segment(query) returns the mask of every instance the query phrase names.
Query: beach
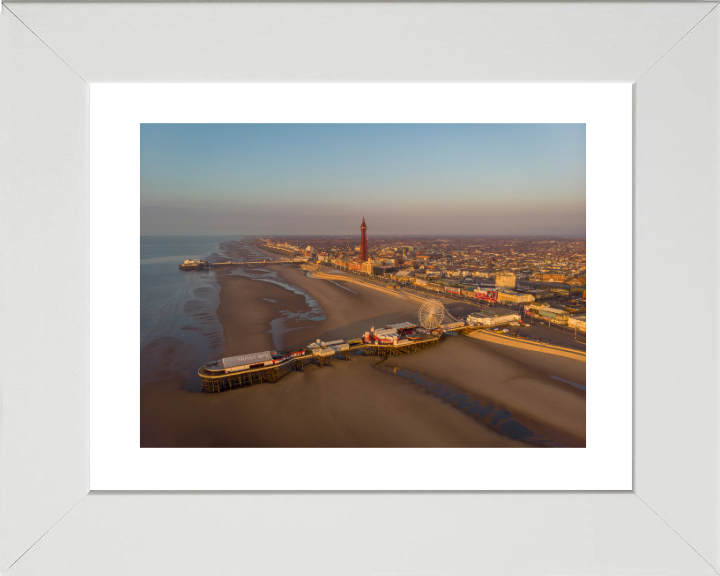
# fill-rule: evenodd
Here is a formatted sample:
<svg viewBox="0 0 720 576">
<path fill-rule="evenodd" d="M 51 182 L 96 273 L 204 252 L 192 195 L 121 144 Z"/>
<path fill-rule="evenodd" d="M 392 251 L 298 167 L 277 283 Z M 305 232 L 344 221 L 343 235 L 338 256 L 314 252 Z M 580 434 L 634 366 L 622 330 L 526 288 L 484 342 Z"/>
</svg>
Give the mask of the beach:
<svg viewBox="0 0 720 576">
<path fill-rule="evenodd" d="M 173 370 L 174 360 L 183 357 L 182 347 L 163 343 L 163 357 L 167 359 L 152 379 L 144 378 L 141 388 L 141 446 L 370 447 L 512 447 L 585 445 L 585 358 L 567 357 L 497 341 L 460 336 L 444 338 L 439 347 L 388 359 L 352 355 L 349 361 L 335 360 L 330 367 L 306 366 L 305 372 L 292 372 L 276 382 L 218 394 L 205 394 L 184 390 L 187 368 Z M 224 334 L 224 356 L 278 349 L 287 351 L 303 348 L 315 340 L 356 339 L 371 328 L 404 321 L 417 323 L 418 300 L 348 281 L 313 278 L 297 265 L 260 267 L 250 278 L 229 270 L 218 271 L 219 301 L 216 314 Z M 257 248 L 238 242 L 235 250 L 226 253 L 240 257 L 258 256 Z M 469 414 L 467 405 L 479 408 Z"/>
</svg>

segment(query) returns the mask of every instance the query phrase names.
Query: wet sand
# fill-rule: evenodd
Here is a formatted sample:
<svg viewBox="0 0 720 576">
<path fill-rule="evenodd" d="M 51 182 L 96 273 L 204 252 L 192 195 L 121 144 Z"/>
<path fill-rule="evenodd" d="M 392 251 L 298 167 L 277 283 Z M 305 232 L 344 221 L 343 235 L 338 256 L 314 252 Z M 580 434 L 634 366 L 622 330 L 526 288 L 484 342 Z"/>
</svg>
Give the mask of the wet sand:
<svg viewBox="0 0 720 576">
<path fill-rule="evenodd" d="M 525 422 L 538 424 L 537 429 L 564 445 L 581 446 L 585 445 L 585 392 L 551 376 L 585 387 L 586 362 L 584 356 L 551 349 L 541 349 L 526 343 L 510 341 L 483 334 L 473 339 L 466 337 L 449 337 L 437 348 L 410 355 L 387 359 L 389 365 L 419 373 L 468 393 L 472 397 L 482 399 L 521 418 Z M 367 293 L 376 293 L 374 301 L 363 301 L 364 306 L 354 307 L 351 295 L 327 293 L 328 286 L 336 286 L 331 282 L 309 278 L 301 271 L 295 270 L 282 273 L 298 285 L 317 295 L 319 301 L 325 305 L 326 298 L 340 307 L 329 316 L 345 314 L 354 318 L 366 305 L 409 310 L 403 318 L 399 316 L 383 322 L 376 322 L 375 326 L 404 321 L 417 322 L 418 300 L 389 294 L 351 282 L 338 282 L 367 297 Z M 339 329 L 318 337 L 327 340 L 349 336 Z"/>
<path fill-rule="evenodd" d="M 217 276 L 220 287 L 220 303 L 217 310 L 217 315 L 223 327 L 225 342 L 225 350 L 223 356 L 237 355 L 276 349 L 285 349 L 282 340 L 276 344 L 273 338 L 271 321 L 282 318 L 282 311 L 304 312 L 308 309 L 303 295 L 295 294 L 278 285 L 231 274 L 226 271 L 220 271 Z M 292 323 L 291 329 L 302 329 L 312 324 L 312 321 L 299 321 Z"/>
<path fill-rule="evenodd" d="M 307 366 L 305 372 L 292 372 L 275 384 L 267 384 L 220 394 L 201 394 L 177 390 L 176 384 L 169 380 L 142 388 L 142 410 L 152 414 L 150 427 L 143 417 L 141 440 L 142 446 L 197 447 L 480 447 L 486 446 L 518 447 L 526 444 L 503 436 L 407 382 L 373 367 L 379 358 L 357 356 L 348 361 L 337 361 L 330 367 Z"/>
<path fill-rule="evenodd" d="M 358 338 L 372 327 L 383 327 L 388 324 L 408 321 L 416 322 L 419 305 L 416 300 L 398 295 L 393 295 L 354 283 L 340 280 L 330 281 L 308 277 L 306 271 L 295 267 L 286 267 L 279 272 L 282 277 L 312 294 L 322 307 L 328 319 L 297 333 L 289 332 L 283 339 L 283 344 L 288 350 L 304 346 L 318 339 L 325 341 Z"/>
<path fill-rule="evenodd" d="M 569 382 L 585 386 L 585 362 L 535 351 L 497 344 L 490 344 L 465 336 L 446 337 L 439 347 L 414 354 L 388 359 L 387 364 L 443 382 L 448 388 L 460 390 L 485 405 L 490 404 L 497 410 L 505 410 L 526 427 L 544 438 L 565 446 L 585 446 L 585 392 L 559 380 L 551 379 L 550 374 Z"/>
<path fill-rule="evenodd" d="M 550 376 L 585 385 L 585 362 L 464 337 L 446 338 L 438 348 L 386 360 L 375 357 L 352 356 L 350 362 L 336 360 L 331 367 L 308 366 L 305 372 L 293 372 L 274 383 L 214 395 L 184 391 L 182 372 L 173 373 L 171 361 L 164 366 L 159 377 L 141 387 L 141 446 L 372 447 L 527 447 L 532 445 L 498 431 L 511 420 L 546 441 L 563 446 L 585 445 L 585 393 Z M 355 339 L 370 328 L 403 321 L 417 322 L 418 301 L 345 281 L 309 278 L 298 266 L 276 266 L 277 276 L 311 294 L 323 310 L 325 319 L 319 321 L 303 319 L 309 308 L 305 297 L 274 284 L 221 272 L 217 277 L 221 288 L 217 315 L 225 333 L 225 356 L 274 349 L 291 350 L 304 347 L 313 340 Z M 445 390 L 459 391 L 483 406 L 491 406 L 496 418 L 480 418 L 463 411 L 447 394 L 444 399 L 418 383 L 418 376 L 443 384 Z M 182 350 L 170 351 L 170 357 L 182 356 Z M 290 320 L 276 320 L 290 313 Z"/>
</svg>

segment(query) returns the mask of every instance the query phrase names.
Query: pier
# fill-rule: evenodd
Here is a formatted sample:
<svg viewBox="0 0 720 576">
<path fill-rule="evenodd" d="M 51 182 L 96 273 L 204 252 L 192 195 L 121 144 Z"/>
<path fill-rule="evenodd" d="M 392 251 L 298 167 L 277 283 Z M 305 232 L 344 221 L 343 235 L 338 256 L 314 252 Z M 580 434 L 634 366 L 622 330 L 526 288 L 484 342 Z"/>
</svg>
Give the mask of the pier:
<svg viewBox="0 0 720 576">
<path fill-rule="evenodd" d="M 277 260 L 268 260 L 248 262 L 237 262 L 233 261 L 221 262 L 213 262 L 198 260 L 186 260 L 178 266 L 181 271 L 190 271 L 211 269 L 218 268 L 225 268 L 249 266 L 287 265 L 294 264 L 301 264 L 305 263 L 307 259 L 301 259 Z"/>
<path fill-rule="evenodd" d="M 367 356 L 371 355 L 384 356 L 400 356 L 404 354 L 408 354 L 433 347 L 438 347 L 441 336 L 434 337 L 407 344 L 390 345 L 372 344 L 365 344 L 357 348 L 362 349 L 362 354 Z"/>
<path fill-rule="evenodd" d="M 202 391 L 214 393 L 246 387 L 267 382 L 272 383 L 276 382 L 283 376 L 293 371 L 304 371 L 304 367 L 309 364 L 316 363 L 319 367 L 332 366 L 332 358 L 350 360 L 350 355 L 354 352 L 367 356 L 373 355 L 380 356 L 399 356 L 438 346 L 442 335 L 428 337 L 421 340 L 396 345 L 390 344 L 362 344 L 336 351 L 332 346 L 304 351 L 303 355 L 295 356 L 291 359 L 276 365 L 220 374 L 208 371 L 205 366 L 201 367 L 198 372 L 202 385 Z"/>
<path fill-rule="evenodd" d="M 213 374 L 207 371 L 204 366 L 198 371 L 202 386 L 202 392 L 219 392 L 246 387 L 267 382 L 275 382 L 284 375 L 295 370 L 303 371 L 305 360 L 312 358 L 312 353 L 295 358 L 283 364 L 279 365 L 223 374 Z"/>
</svg>

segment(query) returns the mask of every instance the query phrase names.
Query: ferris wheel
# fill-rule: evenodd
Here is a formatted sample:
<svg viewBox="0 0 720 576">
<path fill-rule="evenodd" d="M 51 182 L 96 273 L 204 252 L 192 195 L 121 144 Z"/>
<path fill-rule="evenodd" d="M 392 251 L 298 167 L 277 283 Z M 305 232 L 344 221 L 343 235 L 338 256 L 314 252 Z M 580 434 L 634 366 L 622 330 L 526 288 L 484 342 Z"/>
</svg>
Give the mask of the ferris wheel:
<svg viewBox="0 0 720 576">
<path fill-rule="evenodd" d="M 445 313 L 444 305 L 439 300 L 428 300 L 422 304 L 419 313 L 419 321 L 421 326 L 426 329 L 431 330 L 438 328 L 442 323 Z"/>
</svg>

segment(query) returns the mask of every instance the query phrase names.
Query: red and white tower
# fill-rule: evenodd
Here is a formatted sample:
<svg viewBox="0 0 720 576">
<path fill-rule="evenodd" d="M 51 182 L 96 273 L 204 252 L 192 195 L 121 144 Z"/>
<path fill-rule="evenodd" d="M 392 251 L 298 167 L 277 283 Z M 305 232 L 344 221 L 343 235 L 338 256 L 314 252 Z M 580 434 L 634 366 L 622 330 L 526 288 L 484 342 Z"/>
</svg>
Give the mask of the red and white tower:
<svg viewBox="0 0 720 576">
<path fill-rule="evenodd" d="M 361 232 L 360 255 L 360 261 L 365 263 L 369 259 L 368 255 L 367 232 L 366 234 L 367 226 L 364 217 L 361 226 Z"/>
</svg>

